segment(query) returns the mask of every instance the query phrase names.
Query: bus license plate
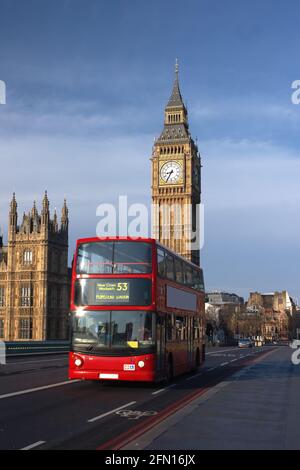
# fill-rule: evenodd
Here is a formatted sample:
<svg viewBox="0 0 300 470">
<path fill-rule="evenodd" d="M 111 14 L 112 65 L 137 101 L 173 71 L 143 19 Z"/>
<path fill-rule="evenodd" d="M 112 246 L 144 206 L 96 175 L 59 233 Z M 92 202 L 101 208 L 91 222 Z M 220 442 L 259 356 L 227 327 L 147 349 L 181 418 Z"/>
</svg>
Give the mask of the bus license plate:
<svg viewBox="0 0 300 470">
<path fill-rule="evenodd" d="M 135 364 L 124 364 L 123 368 L 125 372 L 126 371 L 135 371 Z"/>
<path fill-rule="evenodd" d="M 99 379 L 117 379 L 119 378 L 119 374 L 114 374 L 104 373 L 100 373 L 99 375 Z"/>
</svg>

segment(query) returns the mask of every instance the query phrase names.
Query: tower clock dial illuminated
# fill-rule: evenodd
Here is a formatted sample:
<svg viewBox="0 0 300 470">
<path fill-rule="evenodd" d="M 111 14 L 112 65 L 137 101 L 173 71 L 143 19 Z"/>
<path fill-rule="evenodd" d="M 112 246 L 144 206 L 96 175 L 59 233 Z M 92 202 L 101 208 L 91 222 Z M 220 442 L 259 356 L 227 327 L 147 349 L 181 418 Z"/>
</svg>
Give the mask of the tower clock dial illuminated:
<svg viewBox="0 0 300 470">
<path fill-rule="evenodd" d="M 182 179 L 183 173 L 181 164 L 175 161 L 170 161 L 168 162 L 167 162 L 161 167 L 160 172 L 160 176 L 162 181 L 166 184 L 175 184 L 181 181 Z"/>
</svg>

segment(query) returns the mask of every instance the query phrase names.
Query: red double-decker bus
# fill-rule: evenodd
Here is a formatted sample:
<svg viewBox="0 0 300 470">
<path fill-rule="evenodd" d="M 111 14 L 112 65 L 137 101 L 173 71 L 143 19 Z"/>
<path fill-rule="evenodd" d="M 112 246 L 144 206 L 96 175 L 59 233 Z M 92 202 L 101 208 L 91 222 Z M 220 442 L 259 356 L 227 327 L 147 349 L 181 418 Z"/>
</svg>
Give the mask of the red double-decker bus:
<svg viewBox="0 0 300 470">
<path fill-rule="evenodd" d="M 73 264 L 71 298 L 71 350 L 69 358 L 69 379 L 145 381 L 171 380 L 173 376 L 196 369 L 204 360 L 205 353 L 204 336 L 205 329 L 204 322 L 205 300 L 203 274 L 201 269 L 169 250 L 153 239 L 147 238 L 135 240 L 128 238 L 87 238 L 78 240 Z"/>
</svg>

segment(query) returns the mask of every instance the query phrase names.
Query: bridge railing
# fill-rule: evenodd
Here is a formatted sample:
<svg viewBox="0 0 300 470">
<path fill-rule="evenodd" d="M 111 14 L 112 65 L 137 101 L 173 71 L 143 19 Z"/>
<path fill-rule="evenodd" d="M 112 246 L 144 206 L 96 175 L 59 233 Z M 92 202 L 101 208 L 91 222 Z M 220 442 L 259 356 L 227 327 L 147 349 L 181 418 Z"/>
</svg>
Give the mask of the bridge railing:
<svg viewBox="0 0 300 470">
<path fill-rule="evenodd" d="M 7 357 L 16 356 L 32 355 L 45 354 L 57 354 L 62 353 L 66 354 L 70 349 L 70 342 L 62 340 L 49 340 L 45 341 L 21 341 L 5 342 L 6 355 Z"/>
</svg>

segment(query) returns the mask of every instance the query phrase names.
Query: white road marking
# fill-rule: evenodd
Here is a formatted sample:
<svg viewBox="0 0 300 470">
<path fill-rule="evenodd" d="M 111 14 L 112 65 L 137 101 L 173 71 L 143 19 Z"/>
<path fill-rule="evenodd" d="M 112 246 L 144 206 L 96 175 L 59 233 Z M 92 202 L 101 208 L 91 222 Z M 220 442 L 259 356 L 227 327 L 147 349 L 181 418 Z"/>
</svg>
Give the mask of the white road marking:
<svg viewBox="0 0 300 470">
<path fill-rule="evenodd" d="M 105 413 L 102 414 L 96 417 L 89 419 L 87 422 L 91 423 L 103 418 L 118 411 L 130 406 L 137 403 L 136 401 L 132 401 L 122 406 Z"/>
<path fill-rule="evenodd" d="M 221 364 L 220 367 L 222 367 L 228 364 L 230 362 L 225 362 Z"/>
<path fill-rule="evenodd" d="M 238 358 L 234 358 L 236 359 L 233 359 L 229 362 L 234 362 L 238 360 Z"/>
<path fill-rule="evenodd" d="M 48 385 L 20 391 L 16 392 L 8 393 L 9 394 L 0 395 L 0 399 L 3 399 L 12 397 L 31 393 L 35 392 L 49 389 L 66 385 L 69 385 L 78 382 L 80 382 L 79 378 L 78 380 L 66 381 Z"/>
<path fill-rule="evenodd" d="M 177 385 L 175 384 L 173 384 L 169 386 L 158 390 L 154 392 L 152 392 L 152 395 L 156 395 L 164 391 L 174 387 Z"/>
<path fill-rule="evenodd" d="M 38 441 L 21 449 L 19 450 L 29 450 L 41 445 L 45 443 L 47 441 Z"/>
<path fill-rule="evenodd" d="M 210 355 L 218 353 L 222 353 L 232 351 L 237 350 L 237 347 L 234 348 L 226 349 L 217 350 L 217 351 L 206 352 L 206 355 Z"/>
<path fill-rule="evenodd" d="M 214 367 L 207 369 L 207 372 L 217 369 L 219 366 L 215 366 L 217 367 Z"/>
</svg>

